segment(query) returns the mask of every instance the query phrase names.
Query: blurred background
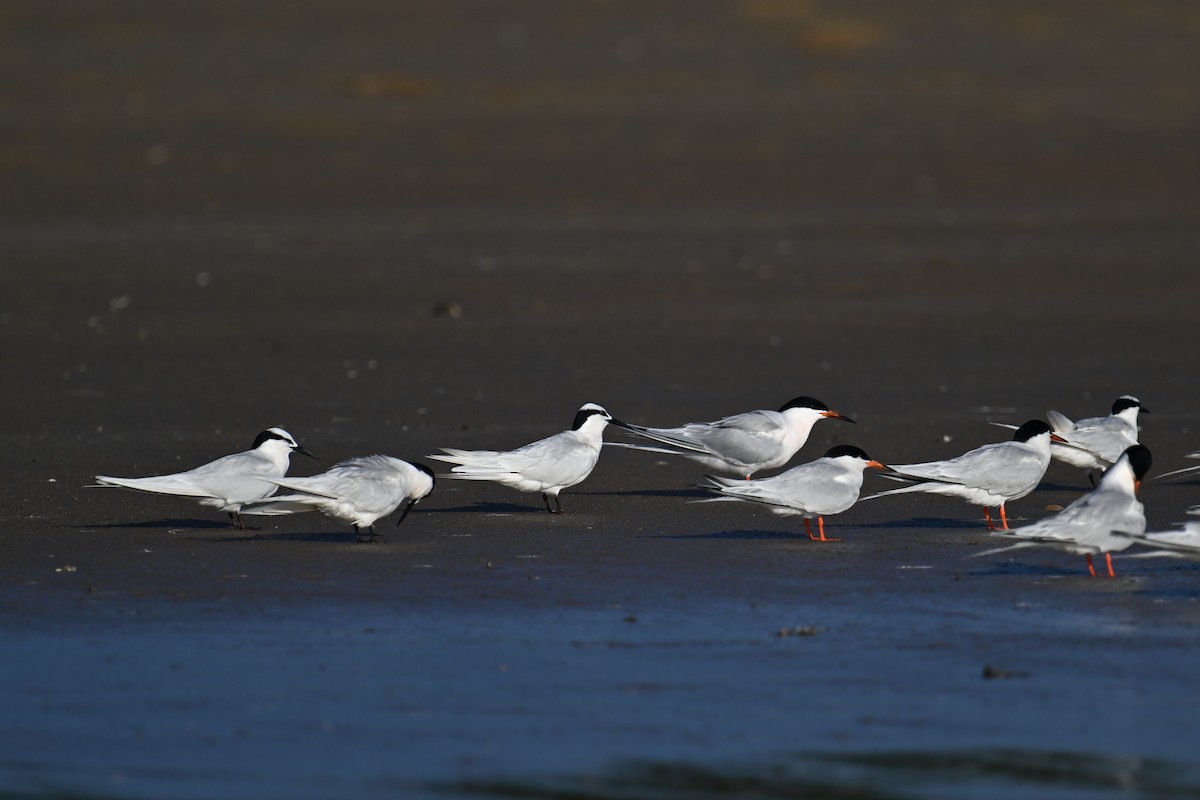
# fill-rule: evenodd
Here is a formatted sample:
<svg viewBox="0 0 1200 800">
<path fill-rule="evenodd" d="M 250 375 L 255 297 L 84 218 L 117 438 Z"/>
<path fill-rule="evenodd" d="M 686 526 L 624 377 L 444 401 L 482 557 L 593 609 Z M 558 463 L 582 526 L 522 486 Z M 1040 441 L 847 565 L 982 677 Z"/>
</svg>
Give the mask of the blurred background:
<svg viewBox="0 0 1200 800">
<path fill-rule="evenodd" d="M 424 216 L 470 212 L 500 220 L 523 213 L 562 217 L 647 217 L 658 214 L 791 220 L 874 210 L 984 214 L 1005 207 L 1036 217 L 1088 210 L 1133 213 L 1169 208 L 1194 214 L 1200 175 L 1197 147 L 1200 12 L 1191 3 L 888 3 L 787 0 L 641 3 L 461 2 L 444 3 L 204 2 L 6 3 L 3 13 L 6 123 L 2 189 L 5 215 L 222 215 L 330 212 L 392 219 L 419 234 Z"/>
<path fill-rule="evenodd" d="M 895 3 L 746 0 L 739 2 L 462 2 L 5 3 L 0 11 L 4 143 L 0 149 L 1 363 L 24 387 L 9 411 L 47 410 L 58 429 L 120 436 L 252 433 L 268 423 L 378 441 L 380 425 L 452 427 L 509 424 L 541 430 L 554 409 L 565 424 L 582 401 L 603 401 L 631 420 L 708 418 L 813 393 L 835 407 L 897 425 L 986 406 L 1099 414 L 1121 392 L 1151 398 L 1165 384 L 1195 393 L 1197 262 L 1200 244 L 1200 9 L 1190 2 Z"/>
</svg>

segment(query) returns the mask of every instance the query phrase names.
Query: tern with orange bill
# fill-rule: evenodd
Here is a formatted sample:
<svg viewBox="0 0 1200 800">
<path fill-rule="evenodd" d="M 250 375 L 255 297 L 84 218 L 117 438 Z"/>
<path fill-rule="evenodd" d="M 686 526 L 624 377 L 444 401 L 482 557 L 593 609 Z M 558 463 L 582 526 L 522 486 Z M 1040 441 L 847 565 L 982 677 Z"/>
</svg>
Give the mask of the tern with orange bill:
<svg viewBox="0 0 1200 800">
<path fill-rule="evenodd" d="M 852 419 L 834 410 L 813 397 L 804 396 L 793 399 L 777 410 L 758 410 L 736 414 L 711 422 L 695 422 L 672 428 L 658 428 L 627 424 L 623 428 L 665 446 L 658 447 L 631 443 L 607 443 L 615 446 L 687 457 L 714 471 L 749 479 L 757 472 L 783 467 L 805 444 L 814 425 L 824 419 L 835 419 L 853 423 Z"/>
<path fill-rule="evenodd" d="M 739 500 L 767 506 L 773 513 L 784 516 L 802 516 L 807 534 L 812 541 L 838 541 L 824 536 L 824 517 L 846 511 L 858 500 L 863 480 L 864 469 L 888 469 L 885 465 L 871 458 L 862 450 L 854 446 L 842 445 L 829 449 L 822 458 L 795 467 L 777 475 L 761 479 L 747 480 L 707 476 L 710 484 L 700 487 L 719 495 L 700 502 Z M 819 536 L 813 534 L 810 520 L 816 517 Z"/>
<path fill-rule="evenodd" d="M 1104 554 L 1109 577 L 1115 577 L 1111 554 L 1128 548 L 1145 530 L 1146 522 L 1143 505 L 1136 496 L 1142 480 L 1150 468 L 1152 461 L 1150 451 L 1141 444 L 1129 447 L 1104 474 L 1095 488 L 1053 516 L 1032 525 L 993 534 L 1020 541 L 1016 545 L 988 550 L 977 555 L 984 556 L 1035 546 L 1046 546 L 1070 553 L 1085 555 L 1090 576 L 1096 575 L 1092 556 Z"/>
<path fill-rule="evenodd" d="M 1026 496 L 1041 482 L 1049 465 L 1051 441 L 1059 440 L 1045 421 L 1031 420 L 1018 427 L 1011 441 L 987 444 L 951 459 L 913 464 L 892 465 L 884 477 L 896 480 L 917 482 L 912 485 L 881 492 L 864 499 L 871 499 L 903 493 L 922 492 L 958 497 L 983 508 L 989 531 L 996 529 L 989 509 L 999 507 L 1002 529 L 1009 529 L 1005 507 L 1007 502 Z"/>
</svg>

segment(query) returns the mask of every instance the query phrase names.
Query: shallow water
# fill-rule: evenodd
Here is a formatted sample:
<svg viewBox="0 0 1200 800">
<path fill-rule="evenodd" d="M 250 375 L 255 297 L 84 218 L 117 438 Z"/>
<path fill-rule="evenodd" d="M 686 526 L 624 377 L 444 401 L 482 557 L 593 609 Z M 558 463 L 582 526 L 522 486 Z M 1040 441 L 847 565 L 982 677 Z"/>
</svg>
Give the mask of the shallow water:
<svg viewBox="0 0 1200 800">
<path fill-rule="evenodd" d="M 1192 600 L 1174 600 L 1151 630 L 1126 612 L 1074 600 L 1054 613 L 1018 604 L 989 608 L 983 597 L 952 591 L 941 600 L 882 589 L 801 606 L 756 598 L 685 598 L 652 592 L 637 609 L 589 605 L 540 609 L 506 601 L 447 610 L 330 604 L 293 611 L 277 601 L 255 610 L 186 603 L 93 626 L 94 611 L 49 630 L 8 630 L 0 647 L 0 703 L 5 709 L 0 781 L 12 796 L 157 797 L 379 797 L 408 796 L 655 797 L 1029 797 L 1200 796 L 1194 758 L 1197 656 L 1190 622 L 1170 619 L 1172 604 L 1187 612 Z"/>
</svg>

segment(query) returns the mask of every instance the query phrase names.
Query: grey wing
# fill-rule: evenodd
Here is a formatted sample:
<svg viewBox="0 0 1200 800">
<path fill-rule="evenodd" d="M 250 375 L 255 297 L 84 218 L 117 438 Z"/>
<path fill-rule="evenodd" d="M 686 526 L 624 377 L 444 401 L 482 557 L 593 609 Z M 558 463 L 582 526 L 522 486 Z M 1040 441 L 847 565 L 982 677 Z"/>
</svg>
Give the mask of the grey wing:
<svg viewBox="0 0 1200 800">
<path fill-rule="evenodd" d="M 1108 430 L 1112 431 L 1121 430 L 1129 430 L 1130 424 L 1123 417 L 1111 416 L 1090 418 L 1077 421 L 1075 425 L 1075 430 Z"/>
<path fill-rule="evenodd" d="M 851 507 L 858 499 L 862 484 L 862 472 L 849 470 L 829 459 L 819 459 L 790 470 L 772 479 L 789 488 L 788 493 L 801 499 L 805 508 L 821 514 L 839 513 Z"/>
<path fill-rule="evenodd" d="M 1036 453 L 1021 447 L 1011 447 L 1005 442 L 981 447 L 949 460 L 924 464 L 893 466 L 896 472 L 911 474 L 920 477 L 954 483 L 974 488 L 985 488 L 1003 494 L 1012 494 L 1027 487 L 1032 475 L 1043 474 L 1046 466 Z"/>
<path fill-rule="evenodd" d="M 684 426 L 678 431 L 686 437 L 701 442 L 712 451 L 725 458 L 747 464 L 751 464 L 770 459 L 778 454 L 778 449 L 785 432 L 783 421 L 777 412 L 753 411 L 727 417 L 710 424 L 693 424 Z"/>
<path fill-rule="evenodd" d="M 1136 435 L 1126 426 L 1116 428 L 1106 427 L 1087 429 L 1080 429 L 1063 435 L 1069 443 L 1086 450 L 1113 464 L 1130 445 L 1137 444 Z"/>
<path fill-rule="evenodd" d="M 599 448 L 589 447 L 571 432 L 564 432 L 527 445 L 510 454 L 514 465 L 519 467 L 519 471 L 525 478 L 551 485 L 570 485 L 583 479 L 591 472 L 598 460 Z"/>
<path fill-rule="evenodd" d="M 825 458 L 798 466 L 778 475 L 754 481 L 728 481 L 726 493 L 768 504 L 784 506 L 822 515 L 838 513 L 852 506 L 858 497 L 861 486 L 861 474 L 856 481 L 854 474 Z"/>
<path fill-rule="evenodd" d="M 264 497 L 275 491 L 275 486 L 264 479 L 281 477 L 280 472 L 270 460 L 252 450 L 223 457 L 189 471 L 178 476 L 206 489 L 215 496 L 236 500 L 249 500 Z"/>
<path fill-rule="evenodd" d="M 399 503 L 405 494 L 403 476 L 382 455 L 351 459 L 340 463 L 324 473 L 306 478 L 280 479 L 274 482 L 294 491 L 304 492 L 315 496 L 344 502 L 364 511 L 380 511 Z"/>
<path fill-rule="evenodd" d="M 1137 535 L 1145 531 L 1145 519 L 1141 503 L 1120 492 L 1102 491 L 1093 491 L 1070 505 L 1057 515 L 1017 530 L 1018 534 L 1056 540 L 1086 542 L 1089 538 L 1106 537 L 1114 530 Z"/>
</svg>

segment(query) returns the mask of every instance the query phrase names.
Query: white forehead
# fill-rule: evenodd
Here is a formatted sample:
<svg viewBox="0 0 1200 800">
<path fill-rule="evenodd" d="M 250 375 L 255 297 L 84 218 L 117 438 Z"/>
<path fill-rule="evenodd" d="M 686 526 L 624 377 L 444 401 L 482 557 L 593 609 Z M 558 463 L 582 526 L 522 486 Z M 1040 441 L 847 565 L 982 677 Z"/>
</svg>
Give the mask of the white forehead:
<svg viewBox="0 0 1200 800">
<path fill-rule="evenodd" d="M 293 436 L 284 429 L 277 427 L 272 427 L 267 429 L 270 432 L 276 435 L 294 447 L 297 444 Z"/>
</svg>

